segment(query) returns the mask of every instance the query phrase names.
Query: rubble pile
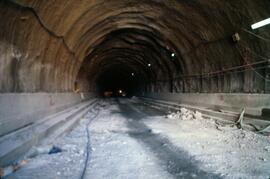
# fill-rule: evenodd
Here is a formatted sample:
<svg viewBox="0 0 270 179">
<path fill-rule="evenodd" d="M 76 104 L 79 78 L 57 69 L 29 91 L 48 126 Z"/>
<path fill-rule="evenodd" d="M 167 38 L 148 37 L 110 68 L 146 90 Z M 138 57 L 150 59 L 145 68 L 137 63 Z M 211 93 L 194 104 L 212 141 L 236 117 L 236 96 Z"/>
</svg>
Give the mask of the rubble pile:
<svg viewBox="0 0 270 179">
<path fill-rule="evenodd" d="M 167 118 L 172 119 L 188 120 L 199 120 L 203 118 L 201 113 L 197 111 L 194 112 L 194 111 L 184 108 L 181 108 L 180 110 L 174 113 L 171 113 L 167 115 Z"/>
</svg>

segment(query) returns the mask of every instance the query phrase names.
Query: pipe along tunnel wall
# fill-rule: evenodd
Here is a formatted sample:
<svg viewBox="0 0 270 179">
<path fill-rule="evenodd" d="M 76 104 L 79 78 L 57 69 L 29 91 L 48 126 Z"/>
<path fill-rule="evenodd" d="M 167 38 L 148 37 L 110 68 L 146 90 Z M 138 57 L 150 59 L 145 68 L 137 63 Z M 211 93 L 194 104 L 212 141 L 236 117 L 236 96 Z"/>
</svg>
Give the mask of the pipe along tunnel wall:
<svg viewBox="0 0 270 179">
<path fill-rule="evenodd" d="M 0 112 L 0 135 L 7 134 L 37 121 L 47 115 L 65 108 L 73 104 L 81 102 L 81 93 L 85 94 L 85 100 L 108 91 L 124 90 L 129 97 L 134 95 L 166 100 L 174 100 L 194 105 L 226 107 L 236 111 L 243 107 L 249 108 L 248 113 L 255 115 L 267 114 L 270 107 L 269 101 L 270 83 L 269 74 L 270 42 L 270 29 L 269 25 L 257 30 L 251 30 L 250 25 L 270 16 L 270 2 L 266 0 L 255 0 L 221 1 L 213 0 L 205 1 L 183 0 L 159 1 L 155 0 L 137 1 L 118 0 L 110 1 L 100 0 L 96 1 L 86 0 L 79 2 L 75 0 L 63 1 L 53 1 L 1 0 L 0 5 Z"/>
</svg>

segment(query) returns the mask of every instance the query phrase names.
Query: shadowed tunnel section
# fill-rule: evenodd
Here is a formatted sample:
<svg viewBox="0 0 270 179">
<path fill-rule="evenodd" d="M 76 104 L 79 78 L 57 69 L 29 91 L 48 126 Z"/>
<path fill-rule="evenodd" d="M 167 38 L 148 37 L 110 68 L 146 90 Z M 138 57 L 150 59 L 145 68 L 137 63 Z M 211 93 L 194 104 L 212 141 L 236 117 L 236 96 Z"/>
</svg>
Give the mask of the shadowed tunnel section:
<svg viewBox="0 0 270 179">
<path fill-rule="evenodd" d="M 159 160 L 160 166 L 166 166 L 166 170 L 176 178 L 196 178 L 193 176 L 198 176 L 203 179 L 206 178 L 214 178 L 218 179 L 222 177 L 217 174 L 208 173 L 204 171 L 199 169 L 200 163 L 201 162 L 197 161 L 185 151 L 171 143 L 166 137 L 162 136 L 157 133 L 152 133 L 151 129 L 149 129 L 147 125 L 144 124 L 141 120 L 146 118 L 152 115 L 156 115 L 157 111 L 150 109 L 142 111 L 138 111 L 138 108 L 133 106 L 137 104 L 133 103 L 132 105 L 118 100 L 118 104 L 120 108 L 120 114 L 124 116 L 128 119 L 134 119 L 129 121 L 127 125 L 130 131 L 129 135 L 141 143 L 147 148 L 151 150 Z M 184 168 L 185 172 L 182 172 Z M 140 108 L 142 106 L 139 104 Z M 135 112 L 134 108 L 137 110 Z"/>
<path fill-rule="evenodd" d="M 129 28 L 111 32 L 110 34 L 106 35 L 106 38 L 99 44 L 95 48 L 85 60 L 83 67 L 85 70 L 89 69 L 88 78 L 93 87 L 97 84 L 96 88 L 99 92 L 108 91 L 117 91 L 121 88 L 130 95 L 137 94 L 146 89 L 146 85 L 157 80 L 158 75 L 161 75 L 165 78 L 172 78 L 172 70 L 176 68 L 180 68 L 180 64 L 177 63 L 171 55 L 174 53 L 163 47 L 159 38 L 147 31 Z"/>
<path fill-rule="evenodd" d="M 121 68 L 117 66 L 115 67 L 111 67 L 109 70 L 105 71 L 101 74 L 99 76 L 96 82 L 97 88 L 98 91 L 100 95 L 102 95 L 107 91 L 113 92 L 115 94 L 119 93 L 120 89 L 123 92 L 127 93 L 128 96 L 138 94 L 139 87 L 142 85 L 140 79 L 138 79 L 137 75 L 135 76 L 134 70 L 130 69 L 124 65 L 121 65 Z"/>
<path fill-rule="evenodd" d="M 183 92 L 187 93 L 200 92 L 208 93 L 225 92 L 270 93 L 270 87 L 266 80 L 269 76 L 269 26 L 255 31 L 251 32 L 250 25 L 258 21 L 269 17 L 270 5 L 268 0 L 232 1 L 195 1 L 191 0 L 175 1 L 160 1 L 154 0 L 138 1 L 118 0 L 110 1 L 100 0 L 96 1 L 86 0 L 79 2 L 75 0 L 65 1 L 51 1 L 1 0 L 0 5 L 1 13 L 0 46 L 1 56 L 0 67 L 0 92 L 71 92 L 75 89 L 84 92 L 100 92 L 109 89 L 123 88 L 129 92 Z M 239 34 L 241 41 L 233 42 L 232 37 L 235 33 Z"/>
</svg>

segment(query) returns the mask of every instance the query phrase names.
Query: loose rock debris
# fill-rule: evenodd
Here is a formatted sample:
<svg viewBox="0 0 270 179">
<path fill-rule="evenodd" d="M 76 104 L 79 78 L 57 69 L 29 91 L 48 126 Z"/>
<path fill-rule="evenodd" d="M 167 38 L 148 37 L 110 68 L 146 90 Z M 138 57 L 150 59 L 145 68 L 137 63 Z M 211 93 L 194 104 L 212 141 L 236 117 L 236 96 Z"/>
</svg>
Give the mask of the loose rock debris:
<svg viewBox="0 0 270 179">
<path fill-rule="evenodd" d="M 181 108 L 180 111 L 175 112 L 177 113 L 171 113 L 167 115 L 167 118 L 173 119 L 188 120 L 201 120 L 202 118 L 202 114 L 200 112 L 196 111 L 194 112 L 185 108 Z"/>
<path fill-rule="evenodd" d="M 222 131 L 222 130 L 226 130 L 227 127 L 234 128 L 249 130 L 252 128 L 256 129 L 255 130 L 255 132 L 266 135 L 270 136 L 270 125 L 260 129 L 256 125 L 248 123 L 244 123 L 244 119 L 245 109 L 244 107 L 241 112 L 237 121 L 233 122 L 232 121 L 220 122 L 217 120 L 212 120 L 210 117 L 210 121 L 214 121 L 216 125 L 216 129 Z M 203 119 L 209 122 L 209 119 L 203 118 L 202 113 L 198 112 L 199 111 L 194 111 L 184 108 L 180 108 L 180 110 L 176 112 L 169 112 L 169 113 L 166 117 L 170 119 L 175 119 L 187 121 L 190 120 L 199 120 Z M 250 126 L 251 127 L 246 127 L 246 126 Z"/>
<path fill-rule="evenodd" d="M 195 116 L 196 112 L 186 109 L 182 109 L 177 112 L 173 113 L 170 112 L 166 117 L 168 122 L 172 124 L 171 127 L 162 127 L 157 125 L 153 122 L 149 122 L 149 126 L 157 128 L 153 132 L 158 131 L 159 134 L 164 134 L 174 140 L 175 144 L 191 153 L 195 158 L 204 163 L 201 167 L 205 168 L 205 170 L 220 173 L 223 178 L 249 178 L 251 179 L 256 178 L 268 179 L 270 176 L 269 167 L 270 169 L 270 146 L 270 138 L 248 130 L 243 130 L 244 111 L 243 109 L 236 122 L 224 123 L 208 118 L 200 117 L 196 118 Z M 161 123 L 162 121 L 156 121 Z M 241 123 L 241 126 L 237 125 Z"/>
</svg>

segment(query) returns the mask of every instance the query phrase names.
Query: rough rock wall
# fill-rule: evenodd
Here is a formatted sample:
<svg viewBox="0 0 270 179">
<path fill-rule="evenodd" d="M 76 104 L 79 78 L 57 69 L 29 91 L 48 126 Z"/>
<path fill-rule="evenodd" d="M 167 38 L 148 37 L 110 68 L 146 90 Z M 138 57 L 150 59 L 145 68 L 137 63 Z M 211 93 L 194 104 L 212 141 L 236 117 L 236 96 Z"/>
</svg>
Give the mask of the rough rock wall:
<svg viewBox="0 0 270 179">
<path fill-rule="evenodd" d="M 0 92 L 37 92 L 42 91 L 61 92 L 74 90 L 74 82 L 81 84 L 82 90 L 87 90 L 95 85 L 95 80 L 103 73 L 112 68 L 120 70 L 125 74 L 136 73 L 136 78 L 144 83 L 143 89 L 154 92 L 237 92 L 270 93 L 269 79 L 270 35 L 270 26 L 251 32 L 250 25 L 270 16 L 270 2 L 266 0 L 234 0 L 230 1 L 210 0 L 206 1 L 200 0 L 171 0 L 167 1 L 149 0 L 142 1 L 116 0 L 111 1 L 101 0 L 94 1 L 90 0 L 73 1 L 51 0 L 44 1 L 36 0 L 1 0 L 0 8 Z M 241 39 L 237 44 L 232 41 L 233 33 L 239 33 Z M 147 68 L 150 62 L 152 68 Z M 87 80 L 91 83 L 86 85 Z M 170 56 L 174 53 L 175 57 Z"/>
</svg>

